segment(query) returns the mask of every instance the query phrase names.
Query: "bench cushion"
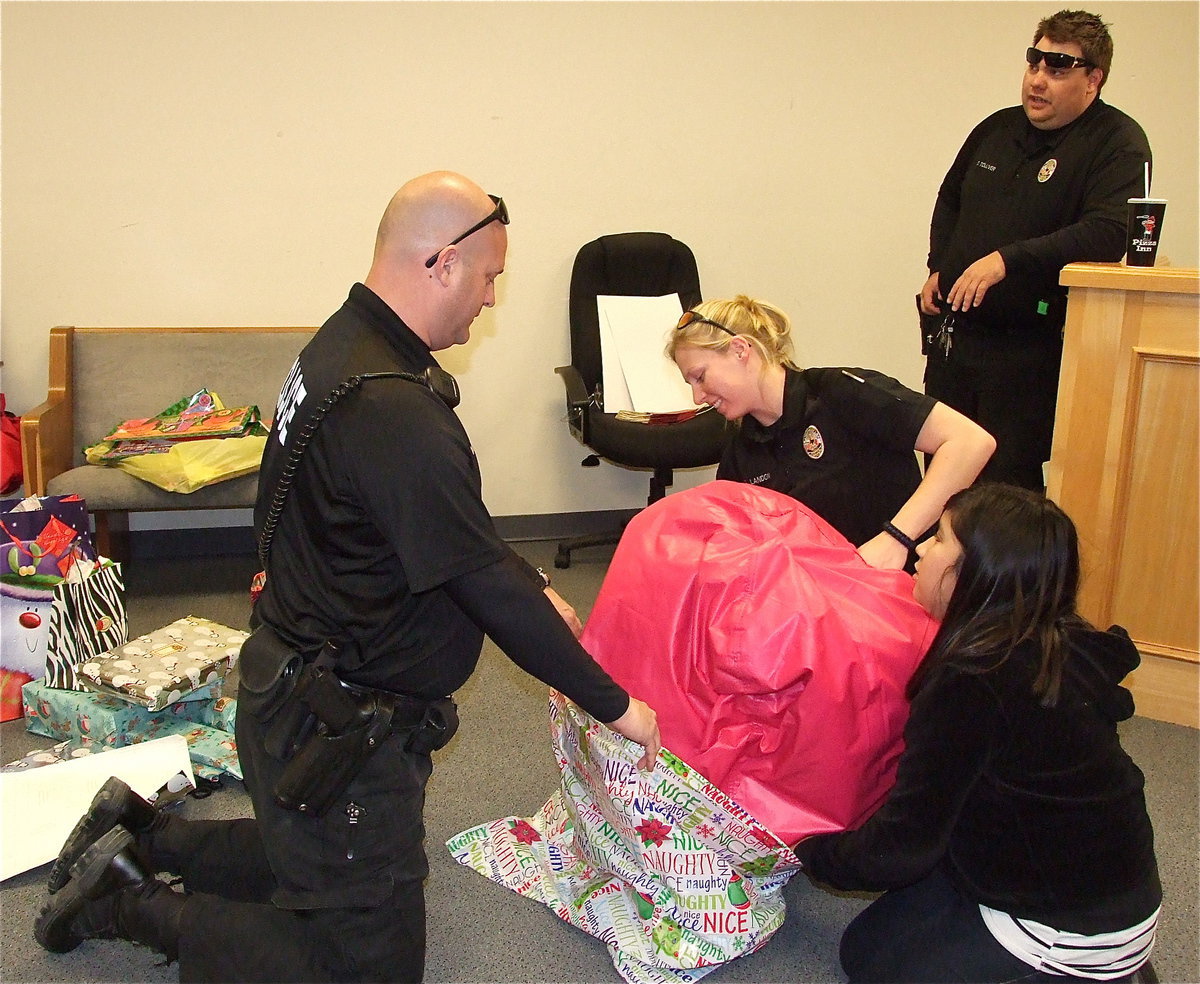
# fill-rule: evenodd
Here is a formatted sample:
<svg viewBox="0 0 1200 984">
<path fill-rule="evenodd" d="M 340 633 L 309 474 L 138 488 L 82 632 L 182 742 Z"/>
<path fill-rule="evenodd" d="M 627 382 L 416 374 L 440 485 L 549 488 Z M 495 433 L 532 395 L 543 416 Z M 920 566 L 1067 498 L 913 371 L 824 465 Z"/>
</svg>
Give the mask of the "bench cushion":
<svg viewBox="0 0 1200 984">
<path fill-rule="evenodd" d="M 258 479 L 257 473 L 207 486 L 186 494 L 166 491 L 116 468 L 99 465 L 85 465 L 68 470 L 47 482 L 47 492 L 51 495 L 77 494 L 84 498 L 90 511 L 118 510 L 135 512 L 180 509 L 251 508 L 255 502 Z"/>
</svg>

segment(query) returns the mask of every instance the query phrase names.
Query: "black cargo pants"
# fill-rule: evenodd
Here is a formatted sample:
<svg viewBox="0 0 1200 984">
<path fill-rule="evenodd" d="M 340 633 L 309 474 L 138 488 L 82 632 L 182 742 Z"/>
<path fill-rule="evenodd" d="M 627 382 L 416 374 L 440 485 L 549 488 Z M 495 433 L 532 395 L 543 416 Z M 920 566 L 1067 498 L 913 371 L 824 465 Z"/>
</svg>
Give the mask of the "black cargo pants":
<svg viewBox="0 0 1200 984">
<path fill-rule="evenodd" d="M 404 737 L 393 735 L 371 756 L 338 803 L 321 819 L 278 808 L 271 793 L 284 764 L 267 755 L 252 700 L 240 701 L 236 730 L 240 760 L 256 818 L 225 821 L 188 821 L 174 817 L 146 846 L 155 869 L 179 873 L 190 896 L 182 914 L 179 951 L 180 981 L 271 982 L 312 981 L 420 981 L 423 973 L 425 946 L 425 910 L 423 882 L 428 873 L 422 816 L 425 786 L 433 767 L 429 756 L 404 751 Z"/>
</svg>

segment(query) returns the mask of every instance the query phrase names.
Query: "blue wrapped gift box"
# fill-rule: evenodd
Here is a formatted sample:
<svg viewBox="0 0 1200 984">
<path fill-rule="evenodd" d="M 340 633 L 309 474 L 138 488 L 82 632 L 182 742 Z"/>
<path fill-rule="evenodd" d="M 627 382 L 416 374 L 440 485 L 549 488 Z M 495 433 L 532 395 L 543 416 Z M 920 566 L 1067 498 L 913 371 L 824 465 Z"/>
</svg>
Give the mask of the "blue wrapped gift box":
<svg viewBox="0 0 1200 984">
<path fill-rule="evenodd" d="M 28 731 L 61 741 L 78 742 L 81 746 L 118 747 L 167 735 L 182 734 L 188 742 L 191 758 L 202 776 L 213 768 L 242 779 L 233 733 L 236 716 L 236 700 L 222 695 L 223 678 L 193 693 L 188 698 L 158 711 L 152 711 L 123 699 L 104 694 L 51 688 L 38 680 L 27 683 L 22 690 Z"/>
</svg>

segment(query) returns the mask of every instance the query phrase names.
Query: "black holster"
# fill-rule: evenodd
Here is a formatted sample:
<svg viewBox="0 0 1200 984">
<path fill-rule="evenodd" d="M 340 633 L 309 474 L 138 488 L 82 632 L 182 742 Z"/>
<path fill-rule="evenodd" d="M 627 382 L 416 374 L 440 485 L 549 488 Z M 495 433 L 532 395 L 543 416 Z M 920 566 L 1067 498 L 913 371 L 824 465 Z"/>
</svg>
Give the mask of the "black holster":
<svg viewBox="0 0 1200 984">
<path fill-rule="evenodd" d="M 336 803 L 370 756 L 388 737 L 392 731 L 393 703 L 385 692 L 374 690 L 352 690 L 342 685 L 330 669 L 310 664 L 303 669 L 294 693 L 294 700 L 308 709 L 317 722 L 314 730 L 297 736 L 298 749 L 288 762 L 274 789 L 275 800 L 281 807 L 320 817 Z"/>
<path fill-rule="evenodd" d="M 373 753 L 393 734 L 404 741 L 405 751 L 425 755 L 444 746 L 458 730 L 456 703 L 449 697 L 428 700 L 342 682 L 334 672 L 338 648 L 329 642 L 314 661 L 307 662 L 266 626 L 260 626 L 242 648 L 242 688 L 247 710 L 260 720 L 266 753 L 286 765 L 272 792 L 279 806 L 320 817 L 336 803 Z"/>
</svg>

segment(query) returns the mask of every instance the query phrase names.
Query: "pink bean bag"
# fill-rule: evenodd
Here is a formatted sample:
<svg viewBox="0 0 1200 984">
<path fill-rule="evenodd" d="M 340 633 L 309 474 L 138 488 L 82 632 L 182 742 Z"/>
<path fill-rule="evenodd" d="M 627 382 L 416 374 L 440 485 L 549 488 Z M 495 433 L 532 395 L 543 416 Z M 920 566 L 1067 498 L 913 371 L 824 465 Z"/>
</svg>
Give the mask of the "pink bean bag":
<svg viewBox="0 0 1200 984">
<path fill-rule="evenodd" d="M 620 684 L 657 710 L 664 745 L 703 775 L 790 845 L 805 835 L 855 827 L 880 804 L 893 782 L 908 708 L 904 687 L 933 638 L 937 625 L 912 598 L 912 578 L 904 573 L 870 568 L 847 540 L 808 508 L 787 496 L 750 485 L 720 481 L 669 496 L 634 517 L 619 545 L 582 637 L 583 644 Z"/>
</svg>

